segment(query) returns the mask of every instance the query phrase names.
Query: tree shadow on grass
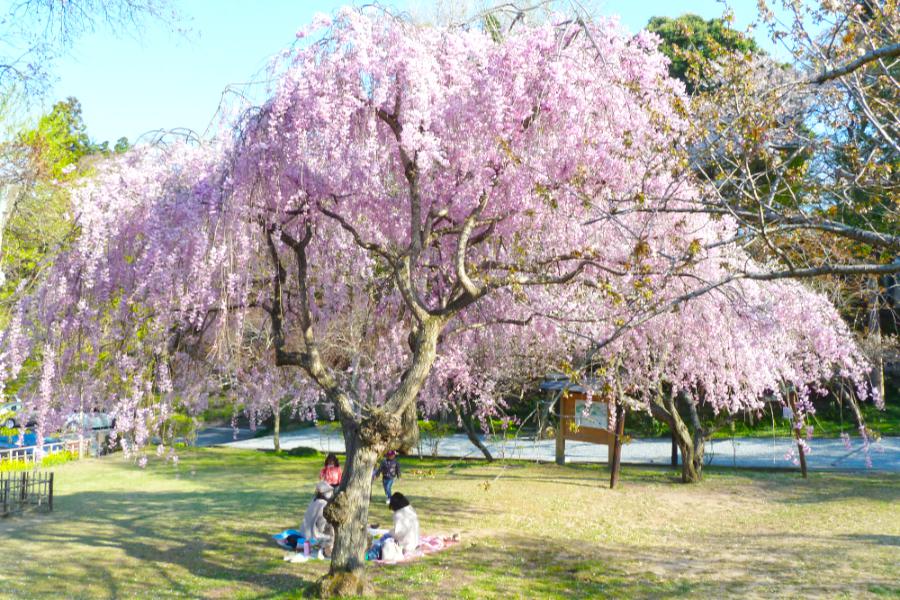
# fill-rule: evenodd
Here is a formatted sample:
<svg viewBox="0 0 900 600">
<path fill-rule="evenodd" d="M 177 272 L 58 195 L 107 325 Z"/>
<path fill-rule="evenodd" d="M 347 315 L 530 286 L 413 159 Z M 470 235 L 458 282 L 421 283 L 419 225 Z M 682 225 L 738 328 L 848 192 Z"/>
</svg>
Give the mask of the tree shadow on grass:
<svg viewBox="0 0 900 600">
<path fill-rule="evenodd" d="M 52 514 L 45 518 L 4 522 L 0 533 L 27 554 L 33 554 L 37 560 L 26 562 L 21 575 L 25 581 L 37 581 L 52 563 L 52 556 L 64 558 L 66 576 L 55 584 L 78 591 L 79 586 L 102 585 L 111 598 L 151 592 L 146 583 L 177 595 L 196 596 L 198 590 L 182 583 L 182 569 L 195 578 L 245 585 L 272 592 L 304 590 L 313 582 L 286 571 L 279 562 L 281 555 L 270 536 L 276 532 L 263 525 L 278 518 L 270 507 L 284 506 L 284 494 L 261 493 L 256 491 L 193 492 L 82 492 L 58 497 Z M 139 581 L 137 588 L 122 589 L 125 583 Z M 269 505 L 269 510 L 260 521 L 261 505 Z M 131 560 L 121 565 L 121 555 Z M 75 551 L 89 547 L 93 552 Z M 285 521 L 297 519 L 285 514 Z"/>
<path fill-rule="evenodd" d="M 24 590 L 20 597 L 49 596 L 63 588 L 74 590 L 66 596 L 96 597 L 99 589 L 108 598 L 156 595 L 159 590 L 167 590 L 166 595 L 193 597 L 234 597 L 237 591 L 257 597 L 305 594 L 328 569 L 328 561 L 314 561 L 300 565 L 282 562 L 282 553 L 270 536 L 286 528 L 298 528 L 308 498 L 298 499 L 296 494 L 255 490 L 191 492 L 81 492 L 57 497 L 53 513 L 38 518 L 0 521 L 0 537 L 8 541 L 3 551 L 20 552 L 25 559 L 18 569 L 11 590 Z M 441 523 L 450 522 L 465 509 L 456 501 L 416 494 L 415 499 L 427 508 L 429 518 Z M 64 570 L 54 567 L 52 557 L 64 557 Z"/>
<path fill-rule="evenodd" d="M 220 454 L 207 453 L 182 466 L 181 475 L 200 487 L 195 491 L 86 491 L 57 496 L 55 512 L 38 518 L 0 521 L 0 536 L 4 541 L 0 561 L 17 554 L 25 558 L 6 574 L 3 592 L 22 597 L 79 597 L 173 596 L 230 598 L 238 595 L 266 597 L 300 594 L 328 569 L 327 563 L 286 564 L 269 536 L 287 527 L 297 527 L 310 495 L 297 492 L 291 481 L 313 481 L 318 472 L 319 462 L 267 460 L 262 481 L 260 457 L 252 453 L 228 455 L 228 469 L 223 471 Z M 726 535 L 701 538 L 703 547 L 678 548 L 664 542 L 643 547 L 630 542 L 610 545 L 543 537 L 540 532 L 504 531 L 496 539 L 465 539 L 461 546 L 410 564 L 372 570 L 377 589 L 402 590 L 402 597 L 569 597 L 573 598 L 774 595 L 803 595 L 803 576 L 792 566 L 808 562 L 807 546 L 813 543 L 820 558 L 834 553 L 833 543 L 864 556 L 864 543 L 880 545 L 884 553 L 897 545 L 897 536 L 867 534 L 797 539 L 796 552 L 771 535 L 737 541 Z M 705 483 L 684 490 L 735 490 L 749 494 L 768 494 L 774 503 L 824 502 L 855 497 L 890 502 L 897 501 L 899 477 L 870 476 L 860 488 L 860 475 L 814 474 L 808 483 L 789 473 L 714 470 Z M 575 465 L 559 468 L 550 465 L 539 470 L 503 469 L 437 471 L 438 478 L 483 481 L 501 472 L 504 480 L 595 487 L 583 478 L 596 471 L 598 488 L 606 485 L 604 468 Z M 423 521 L 423 533 L 452 533 L 438 528 L 464 525 L 466 515 L 488 510 L 470 496 L 454 500 L 430 494 L 426 480 L 417 480 L 411 498 Z M 624 468 L 622 487 L 666 484 L 674 476 L 671 468 Z M 389 524 L 390 515 L 376 489 L 372 517 Z M 842 588 L 808 577 L 812 592 L 837 595 Z M 155 475 L 176 476 L 160 469 Z M 875 584 L 893 590 L 887 581 Z M 771 587 L 760 590 L 760 580 Z"/>
<path fill-rule="evenodd" d="M 900 535 L 861 534 L 846 534 L 838 536 L 839 538 L 869 544 L 891 546 L 895 546 L 900 547 Z"/>
</svg>

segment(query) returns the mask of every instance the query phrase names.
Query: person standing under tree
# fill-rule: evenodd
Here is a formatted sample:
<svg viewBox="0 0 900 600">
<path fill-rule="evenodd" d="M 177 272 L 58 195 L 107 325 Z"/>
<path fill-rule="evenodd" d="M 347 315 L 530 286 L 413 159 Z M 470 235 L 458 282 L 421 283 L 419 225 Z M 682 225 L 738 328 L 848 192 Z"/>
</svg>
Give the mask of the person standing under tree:
<svg viewBox="0 0 900 600">
<path fill-rule="evenodd" d="M 392 488 L 394 479 L 399 479 L 401 475 L 400 467 L 399 463 L 396 459 L 397 454 L 395 450 L 391 450 L 386 453 L 385 458 L 377 469 L 373 473 L 373 481 L 380 473 L 382 477 L 383 488 L 386 496 L 386 504 L 389 504 L 392 494 Z"/>
</svg>

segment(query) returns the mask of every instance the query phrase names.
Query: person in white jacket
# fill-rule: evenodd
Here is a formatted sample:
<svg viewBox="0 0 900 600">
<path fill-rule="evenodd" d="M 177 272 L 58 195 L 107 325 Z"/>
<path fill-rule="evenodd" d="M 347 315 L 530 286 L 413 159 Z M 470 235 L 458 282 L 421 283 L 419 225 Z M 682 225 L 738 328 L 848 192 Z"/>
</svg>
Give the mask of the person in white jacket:
<svg viewBox="0 0 900 600">
<path fill-rule="evenodd" d="M 420 534 L 418 517 L 407 498 L 402 493 L 396 492 L 391 495 L 389 506 L 393 513 L 393 527 L 386 536 L 390 536 L 400 547 L 405 555 L 412 553 L 418 548 Z"/>
</svg>

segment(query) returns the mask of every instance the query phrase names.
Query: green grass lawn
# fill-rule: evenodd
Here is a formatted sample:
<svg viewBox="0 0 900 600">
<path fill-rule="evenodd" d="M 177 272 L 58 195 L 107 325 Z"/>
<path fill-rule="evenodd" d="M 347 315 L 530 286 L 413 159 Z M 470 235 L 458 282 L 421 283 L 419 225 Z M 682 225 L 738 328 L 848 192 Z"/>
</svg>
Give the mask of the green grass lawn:
<svg viewBox="0 0 900 600">
<path fill-rule="evenodd" d="M 409 495 L 427 533 L 462 533 L 463 544 L 406 566 L 374 567 L 370 572 L 382 598 L 425 598 L 846 597 L 900 596 L 900 476 L 870 473 L 812 473 L 808 482 L 786 472 L 710 470 L 701 486 L 680 485 L 671 470 L 624 467 L 621 489 L 608 490 L 606 471 L 594 466 L 561 467 L 518 463 L 489 466 L 478 462 L 404 461 L 407 474 L 394 488 Z M 54 513 L 0 519 L 0 598 L 296 598 L 327 570 L 327 563 L 286 564 L 269 535 L 299 524 L 322 459 L 278 456 L 257 452 L 216 449 L 191 452 L 177 465 L 154 464 L 142 471 L 114 456 L 56 467 L 57 495 Z M 382 502 L 373 502 L 372 520 L 389 524 L 390 514 Z"/>
</svg>

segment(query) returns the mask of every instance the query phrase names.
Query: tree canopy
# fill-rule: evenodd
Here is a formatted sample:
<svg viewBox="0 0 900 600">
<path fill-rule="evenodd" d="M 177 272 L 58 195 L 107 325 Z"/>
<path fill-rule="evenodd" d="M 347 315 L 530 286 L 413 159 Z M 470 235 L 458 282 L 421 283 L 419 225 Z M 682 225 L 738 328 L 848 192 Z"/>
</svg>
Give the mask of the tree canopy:
<svg viewBox="0 0 900 600">
<path fill-rule="evenodd" d="M 705 193 L 685 175 L 683 156 L 671 151 L 689 131 L 682 85 L 670 78 L 653 34 L 628 35 L 612 21 L 560 21 L 516 27 L 500 38 L 476 29 L 419 27 L 371 7 L 320 17 L 297 36 L 312 38 L 285 51 L 271 98 L 235 125 L 234 134 L 204 144 L 137 148 L 97 165 L 96 175 L 71 189 L 79 235 L 55 263 L 40 288 L 21 301 L 0 345 L 0 380 L 16 380 L 26 359 L 40 360 L 40 374 L 20 388 L 43 433 L 75 408 L 102 407 L 114 412 L 123 449 L 145 462 L 147 442 L 178 406 L 201 407 L 209 396 L 235 384 L 298 393 L 309 406 L 325 404 L 341 419 L 348 455 L 344 481 L 325 514 L 338 531 L 326 593 L 360 593 L 372 468 L 380 452 L 398 443 L 401 416 L 416 401 L 440 407 L 457 393 L 490 404 L 496 383 L 540 367 L 543 352 L 587 369 L 600 393 L 648 410 L 661 383 L 723 412 L 759 408 L 763 394 L 782 397 L 789 385 L 805 399 L 836 374 L 850 379 L 865 393 L 863 361 L 829 302 L 796 282 L 738 281 L 732 271 L 759 267 L 736 242 L 741 233 L 734 218 L 674 210 Z"/>
</svg>

